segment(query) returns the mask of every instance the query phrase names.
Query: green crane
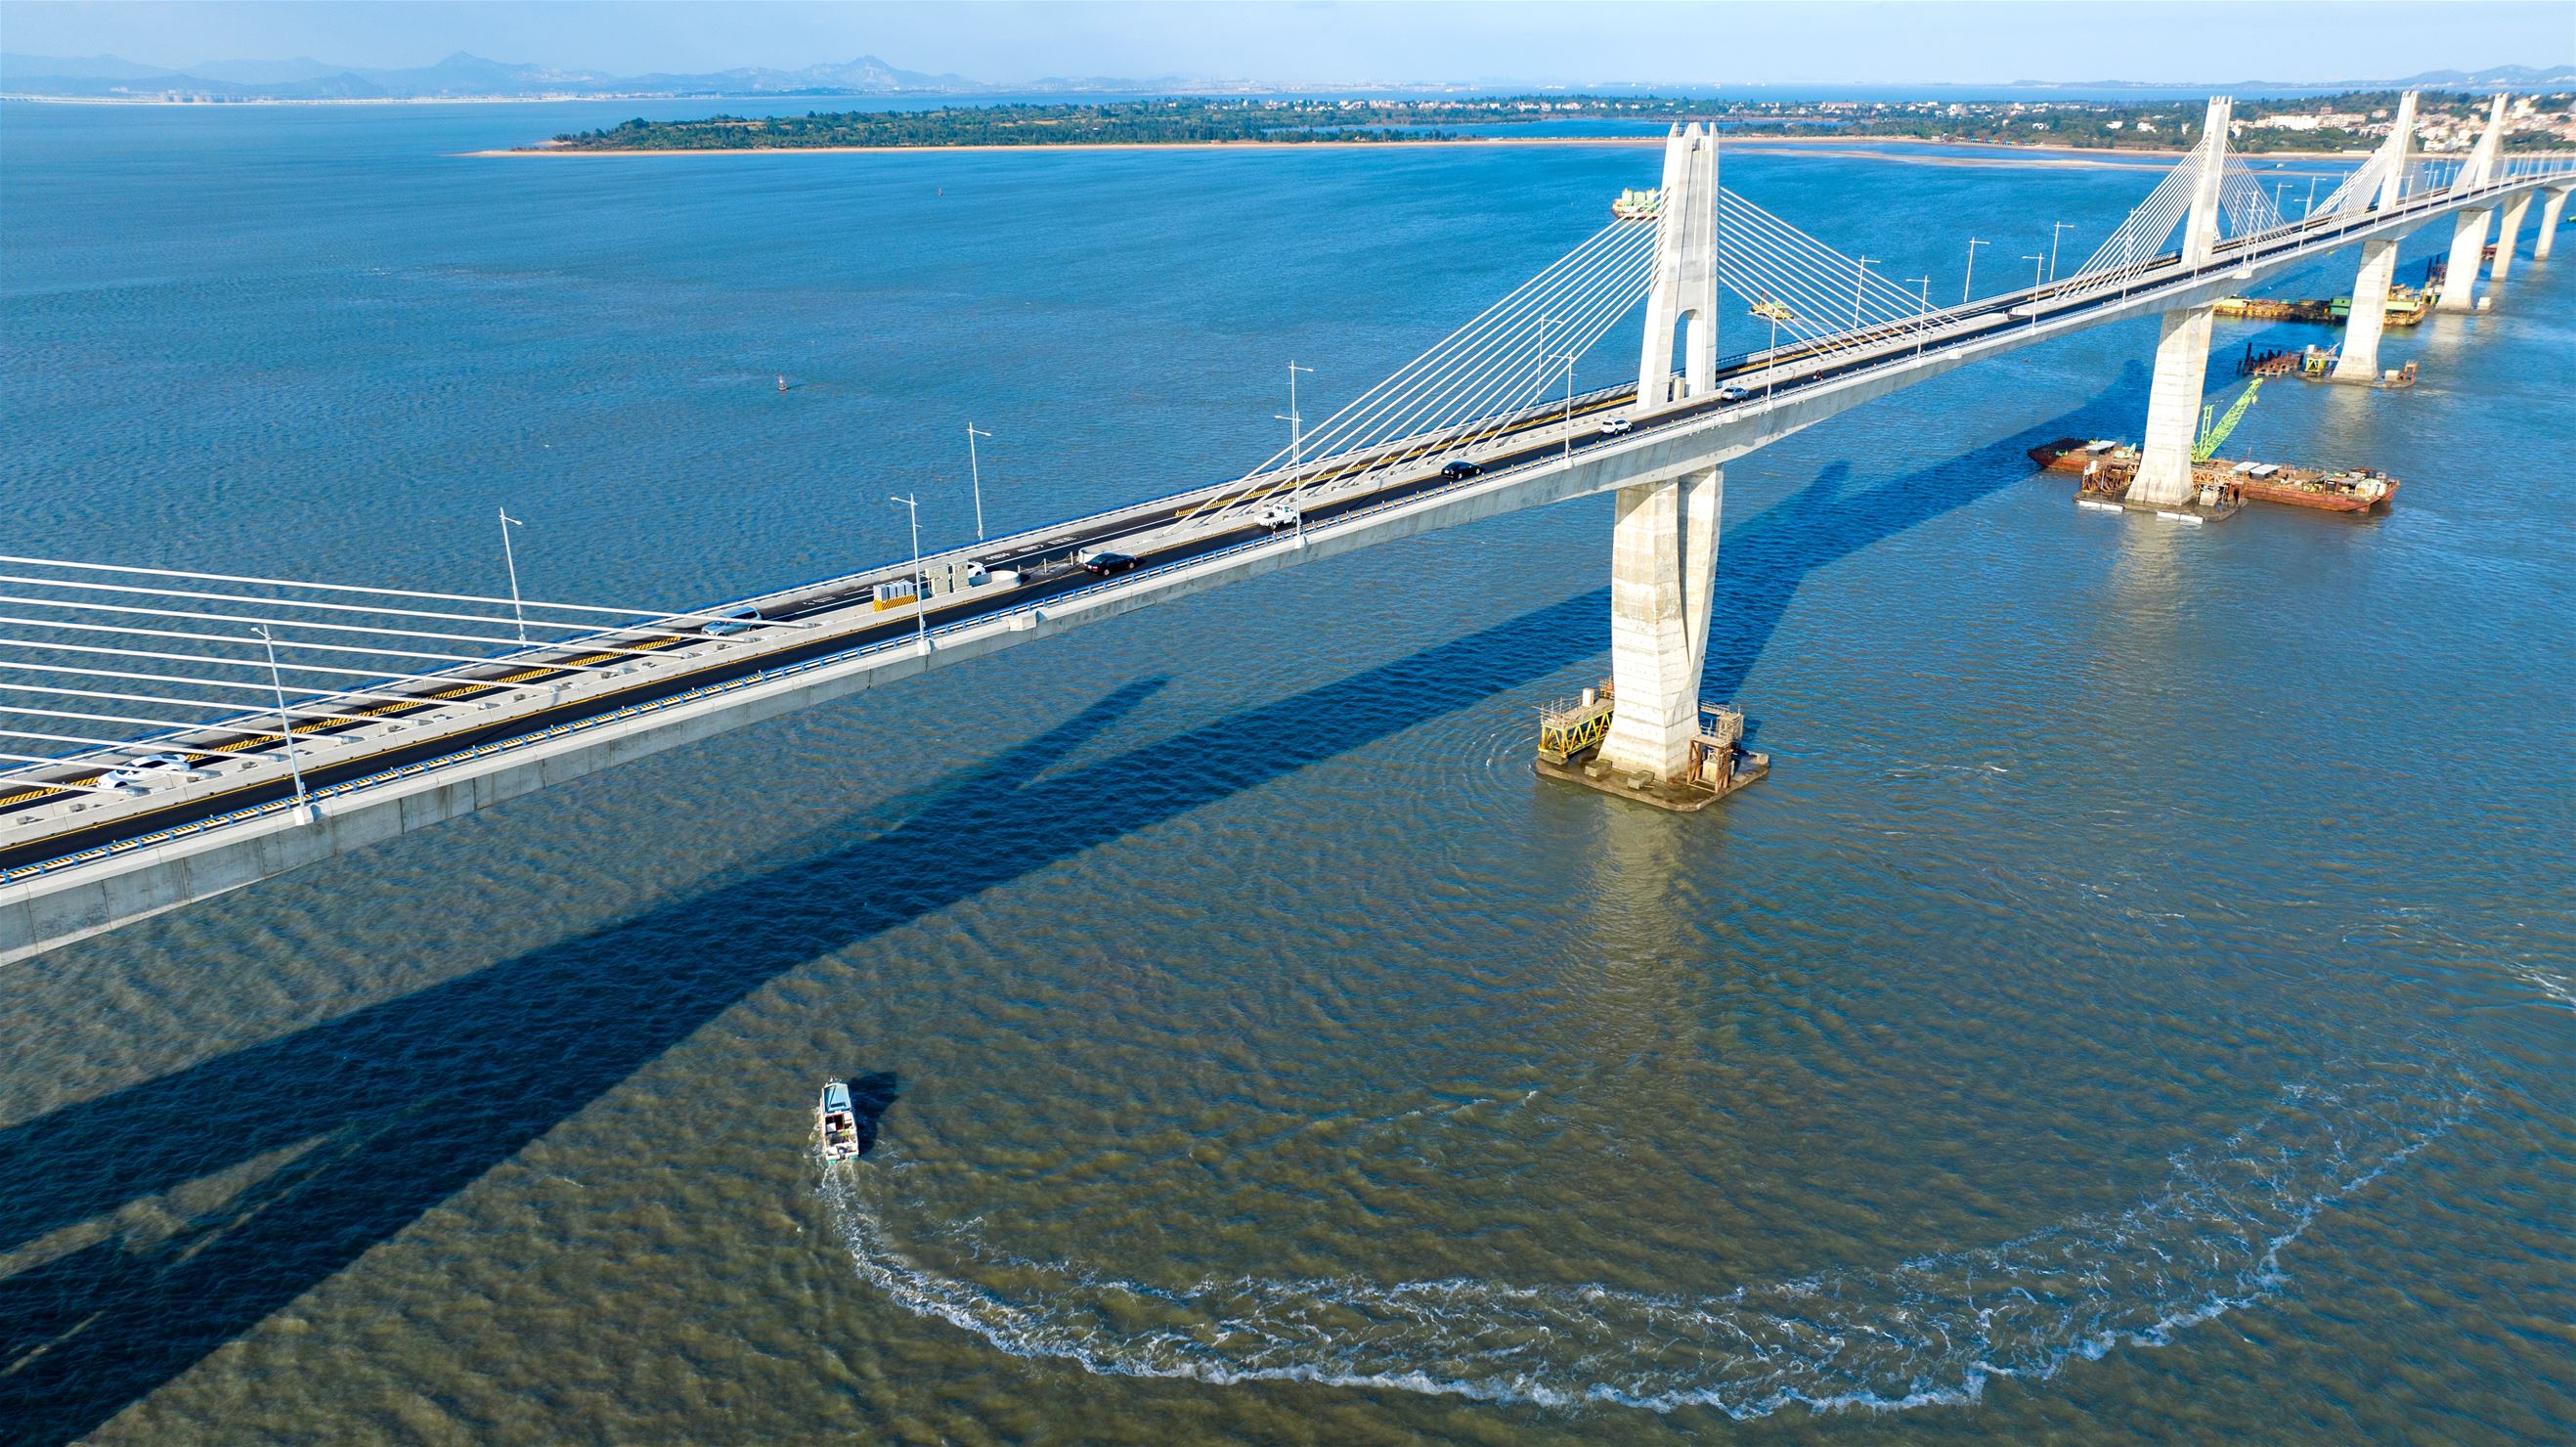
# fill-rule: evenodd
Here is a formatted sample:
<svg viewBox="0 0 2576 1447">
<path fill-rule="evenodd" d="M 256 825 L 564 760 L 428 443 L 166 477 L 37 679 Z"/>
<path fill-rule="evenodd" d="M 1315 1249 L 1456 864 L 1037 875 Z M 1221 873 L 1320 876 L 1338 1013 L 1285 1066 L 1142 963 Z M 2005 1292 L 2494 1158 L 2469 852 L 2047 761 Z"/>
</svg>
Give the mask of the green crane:
<svg viewBox="0 0 2576 1447">
<path fill-rule="evenodd" d="M 2194 462 L 2208 461 L 2238 425 L 2254 401 L 2263 379 L 2259 376 L 2251 379 L 2223 416 L 2213 424 L 2211 420 L 2215 405 L 2204 405 L 2199 435 L 2192 452 Z"/>
</svg>

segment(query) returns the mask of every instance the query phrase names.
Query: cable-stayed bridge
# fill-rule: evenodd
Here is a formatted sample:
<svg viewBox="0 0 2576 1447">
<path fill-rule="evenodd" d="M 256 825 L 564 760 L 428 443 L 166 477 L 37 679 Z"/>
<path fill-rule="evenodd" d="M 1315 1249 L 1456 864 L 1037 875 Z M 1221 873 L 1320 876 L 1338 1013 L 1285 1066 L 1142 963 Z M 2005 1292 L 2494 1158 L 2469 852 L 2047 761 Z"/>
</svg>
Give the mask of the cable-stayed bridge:
<svg viewBox="0 0 2576 1447">
<path fill-rule="evenodd" d="M 2467 156 L 2413 155 L 2410 95 L 2385 146 L 2295 220 L 2229 148 L 2229 104 L 2213 101 L 2200 140 L 2081 266 L 2001 294 L 1945 306 L 1719 184 L 1717 136 L 1695 125 L 1668 138 L 1660 187 L 1440 342 L 1239 476 L 1083 518 L 686 613 L 0 555 L 0 961 L 13 960 L 648 753 L 1165 600 L 1385 541 L 1593 493 L 1616 492 L 1611 634 L 1615 702 L 1601 758 L 1643 779 L 1678 778 L 1699 733 L 1699 697 L 1726 462 L 1890 391 L 2072 331 L 2154 313 L 2163 319 L 2135 498 L 2150 505 L 2183 503 L 2216 299 L 2262 276 L 2356 244 L 2362 256 L 2342 366 L 2357 381 L 2375 376 L 2378 328 L 2400 236 L 2448 217 L 2454 230 L 2441 307 L 2471 307 L 2489 229 L 2501 227 L 2493 278 L 2507 275 L 2530 200 L 2544 198 L 2537 257 L 2547 257 L 2576 173 L 2576 155 L 2503 153 L 2503 98 Z M 1636 337 L 1637 381 L 1576 391 L 1578 359 Z"/>
</svg>

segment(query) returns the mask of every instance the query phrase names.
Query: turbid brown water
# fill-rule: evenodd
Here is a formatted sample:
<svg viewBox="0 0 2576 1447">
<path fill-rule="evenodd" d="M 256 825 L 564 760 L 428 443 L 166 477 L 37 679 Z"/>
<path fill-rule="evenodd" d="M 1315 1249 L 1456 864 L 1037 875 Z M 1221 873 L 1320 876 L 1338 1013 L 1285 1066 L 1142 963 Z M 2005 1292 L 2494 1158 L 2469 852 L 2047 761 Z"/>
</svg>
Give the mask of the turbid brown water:
<svg viewBox="0 0 2576 1447">
<path fill-rule="evenodd" d="M 2576 1296 L 2567 1253 L 2576 1027 L 2576 652 L 2566 648 L 2576 547 L 2555 506 L 2576 356 L 2567 256 L 2517 274 L 2493 313 L 2390 342 L 2426 374 L 2412 394 L 2270 389 L 2236 438 L 2247 455 L 2386 468 L 2407 490 L 2384 521 L 2256 514 L 2195 532 L 2078 512 L 2022 449 L 2061 435 L 2134 435 L 2152 329 L 2097 332 L 1867 408 L 1733 468 L 1707 692 L 1745 705 L 1774 776 L 1703 816 L 1668 817 L 1532 777 L 1533 709 L 1604 669 L 1606 505 L 1530 513 L 1227 591 L 617 771 L 0 972 L 0 1416 L 14 1439 L 111 1441 L 2562 1441 L 2576 1434 Z M 1347 397 L 1585 233 L 1643 163 L 1634 149 L 740 159 L 722 166 L 534 166 L 454 155 L 563 127 L 563 111 L 218 113 L 7 108 L 0 174 L 0 505 L 13 551 L 488 591 L 491 507 L 529 518 L 519 565 L 545 595 L 694 603 L 893 554 L 906 491 L 950 540 L 968 527 L 959 428 L 981 424 L 994 525 L 1021 525 L 1217 475 L 1269 450 L 1284 362 L 1316 366 L 1308 397 Z M 1731 161 L 1728 183 L 1827 236 L 1955 288 L 1958 235 L 2069 217 L 2104 232 L 2145 187 L 2130 173 L 1944 170 L 1772 153 Z M 861 1166 L 827 1176 L 805 1146 L 816 1085 L 856 1081 L 877 1141 Z"/>
</svg>

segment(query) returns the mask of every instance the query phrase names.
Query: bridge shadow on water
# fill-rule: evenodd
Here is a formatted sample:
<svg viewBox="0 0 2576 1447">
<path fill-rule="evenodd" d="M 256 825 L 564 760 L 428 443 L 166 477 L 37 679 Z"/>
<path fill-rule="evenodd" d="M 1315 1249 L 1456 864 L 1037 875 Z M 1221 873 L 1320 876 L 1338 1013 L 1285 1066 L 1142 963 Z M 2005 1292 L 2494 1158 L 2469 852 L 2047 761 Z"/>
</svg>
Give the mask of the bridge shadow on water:
<svg viewBox="0 0 2576 1447">
<path fill-rule="evenodd" d="M 87 1432 L 291 1302 L 577 1112 L 759 987 L 817 959 L 1093 847 L 1534 681 L 1606 650 L 1606 588 L 1154 744 L 1032 783 L 1038 772 L 1107 730 L 1161 687 L 1160 679 L 1127 685 L 1038 737 L 943 779 L 901 823 L 866 838 L 811 841 L 802 856 L 417 992 L 0 1130 L 0 1254 L 86 1221 L 95 1237 L 0 1280 L 0 1437 L 59 1443 Z M 1809 572 L 2029 476 L 2025 448 L 2077 429 L 2080 411 L 1862 493 L 1845 493 L 1841 464 L 1744 527 L 1722 546 L 1710 692 L 1731 697 Z M 93 1219 L 214 1172 L 253 1169 L 283 1155 L 283 1163 L 231 1200 L 160 1240 L 128 1240 Z M 871 1128 L 895 1095 L 892 1075 L 852 1077 L 868 1091 Z"/>
</svg>

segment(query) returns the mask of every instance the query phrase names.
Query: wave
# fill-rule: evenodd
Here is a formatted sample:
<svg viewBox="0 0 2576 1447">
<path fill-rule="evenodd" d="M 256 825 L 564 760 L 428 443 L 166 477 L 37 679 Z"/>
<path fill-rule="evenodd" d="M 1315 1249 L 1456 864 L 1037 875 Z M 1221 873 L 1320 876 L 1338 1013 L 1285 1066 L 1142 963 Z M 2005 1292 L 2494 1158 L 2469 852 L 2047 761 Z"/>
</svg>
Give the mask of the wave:
<svg viewBox="0 0 2576 1447">
<path fill-rule="evenodd" d="M 861 1275 L 915 1314 L 947 1322 L 1017 1356 L 1071 1361 L 1098 1375 L 1185 1378 L 1219 1384 L 1287 1380 L 1569 1408 L 1603 1403 L 1662 1412 L 1698 1406 L 1747 1420 L 1790 1407 L 1890 1410 L 1975 1402 L 1993 1377 L 2047 1380 L 2074 1359 L 2097 1359 L 2125 1344 L 2163 1346 L 2186 1328 L 2264 1299 L 2285 1281 L 2278 1257 L 2316 1217 L 2444 1134 L 2478 1099 L 2474 1081 L 2449 1064 L 2387 1065 L 2348 1083 L 2290 1085 L 2261 1117 L 2208 1150 L 2176 1157 L 2162 1189 L 2123 1212 L 2083 1216 L 2001 1244 L 1941 1252 L 1880 1269 L 1832 1272 L 1705 1297 L 1659 1295 L 1601 1286 L 1517 1286 L 1466 1279 L 1416 1280 L 1210 1278 L 1168 1287 L 988 1251 L 969 1225 L 931 1228 L 963 1245 L 981 1280 L 929 1270 L 902 1252 L 869 1196 L 882 1168 L 827 1171 L 821 1189 Z"/>
</svg>

